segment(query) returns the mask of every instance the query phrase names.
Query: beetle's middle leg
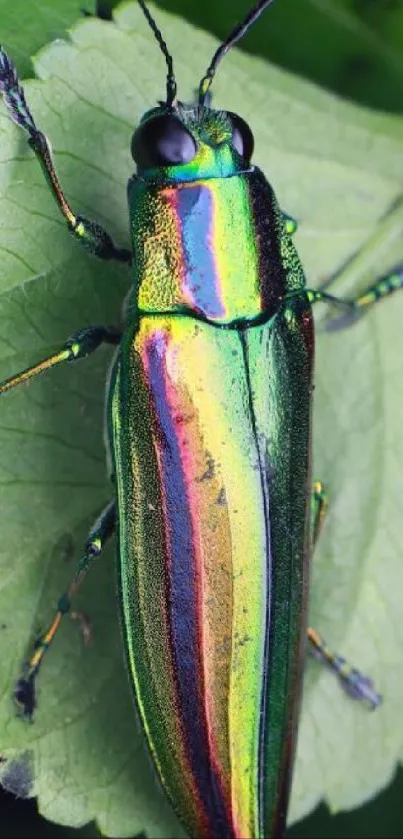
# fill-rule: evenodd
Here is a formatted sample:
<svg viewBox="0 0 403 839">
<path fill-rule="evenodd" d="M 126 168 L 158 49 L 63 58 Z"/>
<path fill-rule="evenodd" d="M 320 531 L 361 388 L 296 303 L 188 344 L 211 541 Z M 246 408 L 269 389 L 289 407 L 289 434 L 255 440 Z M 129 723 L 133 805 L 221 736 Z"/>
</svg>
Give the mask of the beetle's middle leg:
<svg viewBox="0 0 403 839">
<path fill-rule="evenodd" d="M 35 678 L 45 655 L 53 641 L 61 623 L 63 616 L 70 612 L 72 601 L 94 561 L 99 558 L 106 545 L 110 540 L 116 528 L 116 508 L 115 501 L 111 501 L 104 509 L 98 517 L 91 528 L 84 547 L 84 551 L 77 565 L 75 573 L 69 585 L 58 601 L 56 613 L 52 621 L 45 632 L 36 641 L 32 655 L 23 665 L 22 674 L 18 680 L 14 692 L 14 697 L 24 716 L 31 719 L 36 706 L 35 691 Z"/>
<path fill-rule="evenodd" d="M 0 382 L 0 396 L 11 389 L 60 364 L 84 358 L 96 350 L 103 343 L 117 345 L 121 342 L 122 331 L 114 327 L 107 327 L 100 325 L 85 327 L 71 335 L 59 350 L 36 364 Z"/>
<path fill-rule="evenodd" d="M 307 637 L 314 657 L 326 664 L 337 676 L 343 688 L 351 698 L 367 701 L 372 710 L 378 707 L 381 701 L 381 697 L 375 690 L 372 680 L 363 674 L 357 669 L 349 665 L 344 658 L 332 651 L 317 631 L 311 627 L 307 628 Z M 328 497 L 324 485 L 316 480 L 313 487 L 312 504 L 312 546 L 315 547 L 325 519 L 328 507 Z"/>
<path fill-rule="evenodd" d="M 311 303 L 323 301 L 344 311 L 346 316 L 346 323 L 356 320 L 365 311 L 374 306 L 377 302 L 403 288 L 403 270 L 400 268 L 395 271 L 380 277 L 370 286 L 357 296 L 350 299 L 343 299 L 319 290 L 314 290 L 308 289 L 307 293 Z"/>
<path fill-rule="evenodd" d="M 58 179 L 52 159 L 50 147 L 45 135 L 38 129 L 26 102 L 24 92 L 16 73 L 14 65 L 4 50 L 0 48 L 0 91 L 3 95 L 5 104 L 14 122 L 27 132 L 29 138 L 28 142 L 37 157 L 45 176 L 46 181 L 67 224 L 68 229 L 81 244 L 94 255 L 102 259 L 130 263 L 132 259 L 131 251 L 119 247 L 115 244 L 107 231 L 99 224 L 80 215 L 74 213 L 68 202 Z"/>
</svg>

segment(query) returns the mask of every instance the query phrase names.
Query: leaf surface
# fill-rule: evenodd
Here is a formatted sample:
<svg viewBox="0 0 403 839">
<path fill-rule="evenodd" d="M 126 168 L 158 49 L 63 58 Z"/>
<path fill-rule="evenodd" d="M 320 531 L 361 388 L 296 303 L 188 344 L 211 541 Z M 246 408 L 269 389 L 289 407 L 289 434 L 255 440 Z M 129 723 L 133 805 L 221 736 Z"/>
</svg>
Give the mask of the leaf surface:
<svg viewBox="0 0 403 839">
<path fill-rule="evenodd" d="M 50 373 L 2 399 L 0 421 L 0 502 L 2 513 L 0 612 L 3 655 L 0 660 L 0 752 L 6 757 L 28 756 L 42 814 L 56 822 L 77 827 L 94 818 L 104 835 L 125 837 L 144 829 L 152 839 L 182 835 L 175 818 L 157 786 L 134 715 L 118 624 L 112 549 L 93 570 L 77 599 L 77 608 L 90 616 L 94 641 L 88 650 L 82 646 L 77 625 L 67 619 L 41 671 L 35 725 L 29 726 L 16 719 L 10 695 L 30 640 L 46 623 L 75 566 L 91 522 L 110 497 L 103 445 L 103 401 L 111 352 L 106 348 L 87 360 Z M 308 662 L 290 819 L 302 818 L 323 797 L 334 810 L 357 806 L 387 783 L 402 752 L 401 714 L 403 663 L 401 528 L 403 500 L 401 422 L 403 396 L 401 369 L 403 293 L 374 309 L 354 327 L 342 331 L 326 332 L 325 307 L 318 308 L 314 473 L 328 484 L 330 511 L 313 565 L 310 618 L 329 643 L 374 678 L 386 700 L 376 715 L 348 699 L 316 662 Z M 354 108 L 253 57 L 234 51 L 223 63 L 215 85 L 216 105 L 240 113 L 252 125 L 256 140 L 256 159 L 275 188 L 282 206 L 300 222 L 296 240 L 312 288 L 337 273 L 360 248 L 365 249 L 333 285 L 335 293 L 350 295 L 402 260 L 403 120 Z M 60 180 L 74 209 L 103 223 L 123 247 L 130 243 L 125 186 L 131 173 L 130 140 L 140 115 L 164 95 L 165 66 L 137 5 L 119 8 L 114 26 L 89 18 L 73 27 L 70 43 L 58 42 L 44 49 L 34 60 L 38 80 L 26 82 L 27 99 L 39 125 L 51 139 Z M 128 270 L 91 260 L 68 235 L 24 137 L 0 109 L 0 377 L 5 377 L 55 350 L 74 330 L 90 323 L 117 323 L 130 279 Z M 181 99 L 189 99 L 217 44 L 213 38 L 160 11 L 158 21 L 175 57 Z"/>
<path fill-rule="evenodd" d="M 92 12 L 95 6 L 94 0 L 87 0 L 83 2 L 79 0 L 37 0 L 0 0 L 0 42 L 4 48 L 12 56 L 21 77 L 33 74 L 32 64 L 29 57 L 48 41 L 56 38 L 65 36 L 67 30 L 84 10 Z"/>
</svg>

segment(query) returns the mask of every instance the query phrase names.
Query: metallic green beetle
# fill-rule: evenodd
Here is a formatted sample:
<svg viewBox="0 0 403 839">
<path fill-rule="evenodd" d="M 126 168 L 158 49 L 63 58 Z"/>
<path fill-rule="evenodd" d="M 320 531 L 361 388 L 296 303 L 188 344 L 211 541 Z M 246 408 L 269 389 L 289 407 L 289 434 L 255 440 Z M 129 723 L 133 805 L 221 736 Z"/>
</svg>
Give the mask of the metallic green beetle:
<svg viewBox="0 0 403 839">
<path fill-rule="evenodd" d="M 208 107 L 209 88 L 221 58 L 272 1 L 258 2 L 217 51 L 200 85 L 198 105 L 186 106 L 177 101 L 172 61 L 163 38 L 143 1 L 139 0 L 168 65 L 166 101 L 145 114 L 132 139 L 132 153 L 137 169 L 128 186 L 133 252 L 119 249 L 99 225 L 73 213 L 59 185 L 45 136 L 37 129 L 10 59 L 0 50 L 0 89 L 13 120 L 25 129 L 71 233 L 98 257 L 132 263 L 133 289 L 125 331 L 95 326 L 74 334 L 56 354 L 0 384 L 0 394 L 55 365 L 87 356 L 104 341 L 118 345 L 108 392 L 108 428 L 115 497 L 95 523 L 73 581 L 59 602 L 57 615 L 25 666 L 14 695 L 28 716 L 35 710 L 35 675 L 80 582 L 117 525 L 119 540 L 119 577 L 124 635 L 130 676 L 147 741 L 161 782 L 191 837 L 258 839 L 283 836 L 297 729 L 305 641 L 308 567 L 311 550 L 311 413 L 314 349 L 312 302 L 325 299 L 356 313 L 403 284 L 403 273 L 384 278 L 355 301 L 345 302 L 306 289 L 303 269 L 292 241 L 293 221 L 280 210 L 272 188 L 253 162 L 253 132 L 238 115 Z M 317 654 L 331 665 L 350 694 L 376 705 L 380 701 L 370 682 L 331 653 L 313 629 L 307 632 Z M 324 510 L 323 488 L 316 486 L 317 530 Z"/>
</svg>

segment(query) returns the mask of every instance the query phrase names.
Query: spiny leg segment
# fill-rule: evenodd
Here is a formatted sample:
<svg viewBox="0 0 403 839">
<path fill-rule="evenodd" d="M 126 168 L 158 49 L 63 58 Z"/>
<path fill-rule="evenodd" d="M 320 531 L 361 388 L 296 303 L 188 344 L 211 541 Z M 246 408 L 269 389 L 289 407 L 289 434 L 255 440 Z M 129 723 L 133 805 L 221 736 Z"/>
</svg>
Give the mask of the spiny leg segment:
<svg viewBox="0 0 403 839">
<path fill-rule="evenodd" d="M 118 328 L 96 325 L 86 327 L 74 333 L 57 352 L 47 357 L 36 364 L 0 382 L 0 395 L 46 371 L 62 363 L 74 361 L 87 356 L 93 352 L 103 343 L 117 345 L 121 342 L 122 333 Z"/>
<path fill-rule="evenodd" d="M 358 317 L 365 311 L 381 300 L 390 295 L 403 288 L 403 269 L 398 269 L 395 271 L 381 277 L 370 286 L 363 292 L 350 300 L 339 298 L 326 292 L 319 290 L 307 290 L 308 297 L 311 303 L 320 302 L 326 302 L 343 310 L 354 319 Z"/>
<path fill-rule="evenodd" d="M 373 710 L 380 705 L 382 698 L 375 690 L 373 681 L 355 668 L 350 666 L 343 657 L 333 652 L 327 645 L 325 641 L 314 628 L 308 626 L 307 635 L 313 656 L 328 666 L 337 676 L 343 689 L 351 698 L 366 701 Z M 313 488 L 312 505 L 312 545 L 315 546 L 323 525 L 328 508 L 328 497 L 322 482 L 316 481 Z"/>
<path fill-rule="evenodd" d="M 371 710 L 376 709 L 382 703 L 382 698 L 380 694 L 376 692 L 373 681 L 356 668 L 352 667 L 344 658 L 334 652 L 329 648 L 324 640 L 312 627 L 308 627 L 307 636 L 310 643 L 313 656 L 328 666 L 337 676 L 343 689 L 347 694 L 351 698 L 367 702 Z"/>
<path fill-rule="evenodd" d="M 106 260 L 114 259 L 120 262 L 131 263 L 132 255 L 130 251 L 116 246 L 107 231 L 99 224 L 80 215 L 75 215 L 68 202 L 59 182 L 53 163 L 49 144 L 45 136 L 37 127 L 26 102 L 24 92 L 17 75 L 14 65 L 0 45 L 0 91 L 3 95 L 4 102 L 12 120 L 30 135 L 28 141 L 40 164 L 49 187 L 67 223 L 68 229 L 81 244 L 90 252 L 100 258 Z"/>
<path fill-rule="evenodd" d="M 94 560 L 98 558 L 113 534 L 116 526 L 116 511 L 115 502 L 111 501 L 103 510 L 91 528 L 89 535 L 84 547 L 84 553 L 79 561 L 74 575 L 67 589 L 59 599 L 56 613 L 46 632 L 36 641 L 34 650 L 30 658 L 25 662 L 21 675 L 16 684 L 14 692 L 14 698 L 24 717 L 31 719 L 36 706 L 35 687 L 35 678 L 45 655 L 53 641 L 63 618 L 70 610 L 73 599 L 87 574 Z"/>
</svg>

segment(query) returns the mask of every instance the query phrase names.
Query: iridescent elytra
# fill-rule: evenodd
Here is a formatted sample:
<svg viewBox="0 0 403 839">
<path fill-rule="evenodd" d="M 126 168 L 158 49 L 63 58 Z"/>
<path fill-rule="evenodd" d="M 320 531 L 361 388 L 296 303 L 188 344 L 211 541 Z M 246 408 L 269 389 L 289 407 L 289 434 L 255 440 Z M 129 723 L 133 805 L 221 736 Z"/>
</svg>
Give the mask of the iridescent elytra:
<svg viewBox="0 0 403 839">
<path fill-rule="evenodd" d="M 25 715 L 32 718 L 36 705 L 35 680 L 45 655 L 92 561 L 117 530 L 119 589 L 128 670 L 144 732 L 159 779 L 189 836 L 216 839 L 259 839 L 283 836 L 297 732 L 306 635 L 316 655 L 330 665 L 349 694 L 376 708 L 380 699 L 369 680 L 330 650 L 315 630 L 306 626 L 308 573 L 311 554 L 328 504 L 324 488 L 311 477 L 311 414 L 314 367 L 313 303 L 324 300 L 354 317 L 403 285 L 403 272 L 384 277 L 356 298 L 347 302 L 308 288 L 292 237 L 297 225 L 279 206 L 272 187 L 253 161 L 253 132 L 240 115 L 211 107 L 210 90 L 219 62 L 273 0 L 259 1 L 219 47 L 199 85 L 197 103 L 185 105 L 178 98 L 173 62 L 161 33 L 143 0 L 138 0 L 167 63 L 166 99 L 145 113 L 133 135 L 131 149 L 136 171 L 127 184 L 132 250 L 120 249 L 99 224 L 73 212 L 55 174 L 48 140 L 35 124 L 9 56 L 0 50 L 0 89 L 12 119 L 25 131 L 71 234 L 95 257 L 131 264 L 133 288 L 123 328 L 95 325 L 76 332 L 53 355 L 0 383 L 0 394 L 59 364 L 84 358 L 106 342 L 117 347 L 108 389 L 107 424 L 112 499 L 91 529 L 75 574 L 59 602 L 55 617 L 24 665 L 13 695 Z"/>
</svg>

